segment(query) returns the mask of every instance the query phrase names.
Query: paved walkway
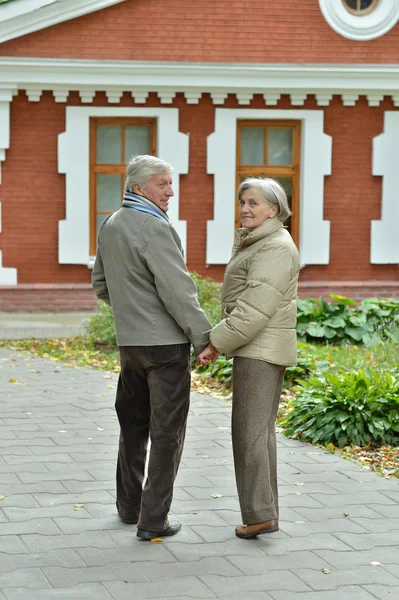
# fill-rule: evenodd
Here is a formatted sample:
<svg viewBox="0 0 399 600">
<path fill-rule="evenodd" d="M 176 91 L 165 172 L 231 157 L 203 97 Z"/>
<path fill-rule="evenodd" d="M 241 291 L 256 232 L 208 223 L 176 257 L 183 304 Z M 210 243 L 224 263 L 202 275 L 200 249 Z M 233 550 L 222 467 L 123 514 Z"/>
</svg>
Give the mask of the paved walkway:
<svg viewBox="0 0 399 600">
<path fill-rule="evenodd" d="M 235 539 L 233 526 L 240 522 L 234 479 L 229 426 L 230 406 L 225 401 L 193 394 L 186 445 L 175 491 L 173 512 L 184 524 L 181 533 L 161 543 L 142 542 L 135 537 L 135 526 L 124 525 L 115 514 L 114 477 L 118 430 L 113 404 L 117 376 L 86 369 L 68 369 L 58 363 L 0 350 L 0 495 L 5 497 L 0 502 L 0 600 L 139 600 L 148 598 L 185 600 L 214 598 L 256 600 L 392 600 L 399 597 L 399 480 L 381 478 L 358 465 L 279 435 L 279 464 L 282 531 L 250 541 Z"/>
<path fill-rule="evenodd" d="M 44 339 L 42 338 L 72 337 L 83 335 L 85 331 L 85 324 L 95 312 L 77 312 L 41 313 L 10 313 L 0 312 L 0 339 L 28 339 L 33 338 Z"/>
</svg>

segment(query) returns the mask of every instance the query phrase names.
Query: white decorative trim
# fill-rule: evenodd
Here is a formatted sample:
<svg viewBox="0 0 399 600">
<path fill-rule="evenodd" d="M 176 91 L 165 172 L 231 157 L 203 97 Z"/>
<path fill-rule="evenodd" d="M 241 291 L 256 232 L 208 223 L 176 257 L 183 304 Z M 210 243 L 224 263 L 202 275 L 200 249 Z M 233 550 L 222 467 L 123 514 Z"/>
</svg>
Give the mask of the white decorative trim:
<svg viewBox="0 0 399 600">
<path fill-rule="evenodd" d="M 247 92 L 241 92 L 236 94 L 238 104 L 243 105 L 249 105 L 251 101 L 253 98 L 253 93 Z"/>
<path fill-rule="evenodd" d="M 194 91 L 189 91 L 184 93 L 186 100 L 187 104 L 198 104 L 202 96 L 202 92 L 197 90 L 192 90 Z"/>
<path fill-rule="evenodd" d="M 17 269 L 15 268 L 6 268 L 2 266 L 2 252 L 0 249 L 0 285 L 17 285 Z"/>
<path fill-rule="evenodd" d="M 359 98 L 359 94 L 357 93 L 345 93 L 343 94 L 342 95 L 342 102 L 344 106 L 355 106 L 356 103 Z"/>
<path fill-rule="evenodd" d="M 383 100 L 384 99 L 384 95 L 379 93 L 372 93 L 367 95 L 367 99 L 369 107 L 378 107 Z"/>
<path fill-rule="evenodd" d="M 381 220 L 371 220 L 371 252 L 370 263 L 375 264 L 399 264 L 399 249 L 398 234 L 399 212 L 397 177 L 399 162 L 399 112 L 388 111 L 384 112 L 384 132 L 373 139 L 372 175 L 382 176 Z"/>
<path fill-rule="evenodd" d="M 89 117 L 155 117 L 157 121 L 157 155 L 174 166 L 174 186 L 175 196 L 170 205 L 169 214 L 172 221 L 181 238 L 184 250 L 186 246 L 186 221 L 179 220 L 179 175 L 188 173 L 188 136 L 179 132 L 178 108 L 133 108 L 111 107 L 66 107 L 66 131 L 58 136 L 58 172 L 66 174 L 66 219 L 59 222 L 59 264 L 80 264 L 89 265 L 93 260 L 89 251 Z"/>
<path fill-rule="evenodd" d="M 149 93 L 148 91 L 143 90 L 141 91 L 133 91 L 132 90 L 131 95 L 134 100 L 136 104 L 145 104 L 147 100 Z"/>
<path fill-rule="evenodd" d="M 123 95 L 123 90 L 119 89 L 110 89 L 106 90 L 106 96 L 108 100 L 109 103 L 113 103 L 116 104 L 120 103 L 120 101 Z"/>
<path fill-rule="evenodd" d="M 6 158 L 6 151 L 10 146 L 10 104 L 15 94 L 15 87 L 13 86 L 3 87 L 0 83 L 0 185 L 1 183 L 1 164 Z M 13 268 L 6 268 L 2 267 L 2 253 L 0 250 L 0 285 L 13 285 L 17 283 L 17 269 Z M 0 234 L 2 230 L 2 206 L 0 201 Z"/>
<path fill-rule="evenodd" d="M 52 91 L 55 99 L 55 102 L 60 103 L 66 103 L 69 95 L 69 90 L 65 89 L 56 89 Z"/>
<path fill-rule="evenodd" d="M 319 0 L 320 9 L 325 19 L 332 29 L 342 36 L 349 39 L 359 41 L 365 41 L 374 39 L 382 36 L 395 26 L 399 18 L 399 4 L 398 0 L 380 0 L 375 8 L 369 13 L 362 16 L 358 16 L 349 12 L 346 9 L 341 0 Z"/>
<path fill-rule="evenodd" d="M 309 110 L 215 109 L 215 131 L 207 139 L 207 172 L 214 175 L 214 220 L 207 222 L 207 243 L 206 260 L 207 264 L 226 264 L 229 260 L 234 237 L 236 181 L 236 119 L 293 119 L 302 121 L 301 148 L 300 199 L 300 252 L 302 265 L 321 264 L 329 264 L 330 232 L 330 222 L 323 219 L 324 196 L 324 177 L 331 174 L 332 138 L 323 132 L 324 114 L 322 110 Z"/>
<path fill-rule="evenodd" d="M 39 102 L 41 98 L 42 93 L 43 89 L 33 88 L 30 87 L 26 89 L 26 94 L 30 102 Z"/>
<path fill-rule="evenodd" d="M 17 0 L 19 1 L 1 6 L 0 39 L 0 43 L 22 36 L 83 15 L 100 10 L 107 7 L 125 1 L 123 0 Z"/>
<path fill-rule="evenodd" d="M 240 102 L 248 102 L 250 95 L 261 94 L 264 98 L 266 105 L 275 105 L 282 94 L 290 95 L 295 104 L 302 105 L 307 95 L 315 95 L 320 105 L 325 106 L 332 95 L 342 95 L 346 105 L 353 105 L 353 99 L 374 94 L 397 97 L 399 93 L 399 64 L 371 65 L 295 64 L 187 63 L 123 61 L 109 61 L 0 57 L 0 84 L 23 90 L 30 90 L 32 97 L 43 90 L 77 90 L 84 102 L 91 102 L 96 91 L 108 93 L 112 96 L 116 91 L 129 93 L 140 102 L 144 101 L 150 92 L 156 92 L 164 103 L 171 103 L 177 92 L 185 94 L 188 103 L 196 103 L 204 93 L 210 94 L 214 104 L 223 105 L 229 94 L 238 96 Z"/>
<path fill-rule="evenodd" d="M 333 95 L 332 93 L 318 93 L 314 96 L 316 96 L 316 101 L 318 106 L 329 106 L 330 103 L 332 99 Z"/>
</svg>

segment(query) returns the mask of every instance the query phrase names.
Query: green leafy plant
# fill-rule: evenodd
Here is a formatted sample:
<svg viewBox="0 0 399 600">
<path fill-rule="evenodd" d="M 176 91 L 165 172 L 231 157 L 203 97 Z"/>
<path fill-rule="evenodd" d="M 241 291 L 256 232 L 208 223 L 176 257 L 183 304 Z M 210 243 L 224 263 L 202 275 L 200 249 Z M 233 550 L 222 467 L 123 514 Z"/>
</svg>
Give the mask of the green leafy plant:
<svg viewBox="0 0 399 600">
<path fill-rule="evenodd" d="M 208 377 L 213 377 L 225 383 L 230 383 L 232 379 L 232 365 L 233 359 L 227 359 L 224 355 L 220 355 L 214 363 L 210 363 L 207 367 L 200 366 L 195 369 L 199 373 L 207 373 Z"/>
<path fill-rule="evenodd" d="M 341 447 L 348 445 L 360 446 L 386 444 L 399 445 L 399 373 L 380 372 L 374 369 L 366 368 L 357 372 L 347 373 L 342 370 L 336 373 L 326 371 L 311 377 L 306 381 L 301 380 L 295 389 L 296 395 L 287 405 L 285 412 L 278 422 L 285 430 L 285 435 L 313 443 L 332 444 Z"/>
<path fill-rule="evenodd" d="M 357 305 L 354 300 L 339 295 L 331 294 L 332 302 L 327 302 L 322 298 L 315 300 L 309 298 L 305 299 L 298 299 L 297 324 L 297 331 L 300 339 L 308 341 L 339 343 L 345 342 L 350 343 L 363 343 L 369 345 L 375 345 L 380 343 L 384 336 L 388 337 L 399 342 L 399 299 L 368 299 Z"/>
<path fill-rule="evenodd" d="M 198 294 L 199 304 L 206 314 L 213 327 L 215 325 L 221 320 L 221 306 L 220 295 L 221 289 L 217 282 L 210 278 L 201 276 L 193 270 L 190 274 L 196 285 Z"/>
<path fill-rule="evenodd" d="M 94 314 L 86 324 L 86 333 L 90 341 L 95 344 L 98 345 L 114 347 L 117 345 L 115 328 L 114 325 L 114 318 L 112 308 L 107 304 L 103 302 L 99 302 L 98 306 L 99 310 L 99 313 Z"/>
</svg>

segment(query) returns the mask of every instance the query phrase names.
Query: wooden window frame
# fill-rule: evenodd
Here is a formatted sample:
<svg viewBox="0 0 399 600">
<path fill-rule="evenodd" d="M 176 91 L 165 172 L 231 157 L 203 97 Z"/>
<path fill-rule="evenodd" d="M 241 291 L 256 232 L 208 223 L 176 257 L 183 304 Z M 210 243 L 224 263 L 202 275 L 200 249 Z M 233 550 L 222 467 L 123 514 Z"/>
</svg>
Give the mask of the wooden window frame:
<svg viewBox="0 0 399 600">
<path fill-rule="evenodd" d="M 346 4 L 346 0 L 342 0 L 342 2 L 345 8 L 349 13 L 354 15 L 357 16 L 365 16 L 369 14 L 375 9 L 377 5 L 379 0 L 373 0 L 370 6 L 367 8 L 363 10 L 360 8 L 360 4 L 361 0 L 357 0 L 357 9 L 353 9 Z"/>
<path fill-rule="evenodd" d="M 157 118 L 135 117 L 90 117 L 90 176 L 89 180 L 90 192 L 90 255 L 95 256 L 97 247 L 97 224 L 96 220 L 97 214 L 112 214 L 112 211 L 97 211 L 97 200 L 96 177 L 98 174 L 115 175 L 121 175 L 121 200 L 123 196 L 127 161 L 129 157 L 125 157 L 125 135 L 126 127 L 143 126 L 150 126 L 150 154 L 156 155 L 156 128 Z M 122 148 L 122 161 L 119 165 L 114 163 L 110 164 L 105 163 L 97 164 L 97 127 L 102 125 L 122 126 L 121 144 Z"/>
<path fill-rule="evenodd" d="M 299 207 L 300 201 L 299 197 L 300 173 L 301 124 L 300 120 L 292 120 L 253 119 L 249 120 L 237 120 L 237 139 L 236 162 L 236 190 L 238 189 L 242 177 L 248 176 L 261 177 L 292 177 L 292 198 L 290 207 L 292 212 L 291 223 L 291 232 L 295 243 L 299 248 Z M 268 129 L 291 128 L 293 132 L 292 161 L 292 165 L 268 165 Z M 264 153 L 265 165 L 241 165 L 241 131 L 243 127 L 265 128 Z M 239 210 L 238 203 L 236 200 L 235 219 L 235 228 L 240 228 Z"/>
</svg>

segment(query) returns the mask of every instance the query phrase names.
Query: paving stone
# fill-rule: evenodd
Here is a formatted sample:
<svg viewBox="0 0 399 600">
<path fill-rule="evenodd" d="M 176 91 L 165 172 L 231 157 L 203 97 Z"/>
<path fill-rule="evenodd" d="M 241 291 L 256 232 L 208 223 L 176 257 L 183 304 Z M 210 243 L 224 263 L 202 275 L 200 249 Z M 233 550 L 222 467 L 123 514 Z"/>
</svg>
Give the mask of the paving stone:
<svg viewBox="0 0 399 600">
<path fill-rule="evenodd" d="M 379 562 L 385 566 L 391 564 L 399 565 L 399 547 L 384 546 L 366 550 L 356 551 L 347 551 L 343 552 L 324 550 L 315 550 L 314 554 L 327 562 L 337 569 L 344 569 L 368 565 L 375 561 Z"/>
<path fill-rule="evenodd" d="M 151 562 L 153 569 L 156 570 L 163 563 L 175 563 L 176 559 L 167 548 L 165 544 L 157 543 L 148 543 L 141 542 L 135 537 L 135 533 L 120 530 L 118 531 L 109 532 L 114 545 L 111 552 L 107 546 L 101 547 L 97 547 L 82 543 L 78 551 L 79 554 L 88 566 L 106 566 L 111 563 L 144 563 Z M 75 536 L 66 536 L 69 537 L 77 537 Z"/>
<path fill-rule="evenodd" d="M 364 506 L 359 504 L 360 505 L 350 505 L 350 507 L 321 508 L 311 509 L 299 506 L 295 508 L 296 512 L 303 516 L 306 520 L 313 521 L 323 521 L 341 518 L 347 513 L 352 518 L 359 518 L 361 517 L 373 519 L 384 518 L 368 506 Z"/>
<path fill-rule="evenodd" d="M 107 565 L 107 568 L 93 566 L 75 567 L 73 569 L 61 567 L 44 567 L 41 568 L 53 587 L 64 587 L 83 583 L 111 581 L 140 582 L 146 582 L 148 580 L 138 567 L 130 563 L 113 563 Z"/>
<path fill-rule="evenodd" d="M 80 519 L 89 518 L 89 515 L 84 507 L 78 511 L 74 511 L 74 504 L 64 504 L 66 505 L 61 505 L 49 507 L 29 508 L 4 508 L 4 511 L 8 519 L 12 522 L 21 523 L 25 521 L 30 521 L 36 519 L 49 520 L 55 517 L 66 516 L 70 516 L 75 519 Z"/>
<path fill-rule="evenodd" d="M 15 494 L 18 495 L 23 494 L 21 493 L 32 494 L 37 492 L 60 493 L 65 492 L 65 489 L 61 483 L 57 481 L 52 482 L 43 482 L 31 484 L 23 484 L 19 481 L 18 484 L 5 485 L 1 485 L 2 495 L 6 495 L 6 498 Z"/>
<path fill-rule="evenodd" d="M 327 575 L 321 571 L 309 569 L 294 569 L 293 572 L 303 579 L 310 587 L 316 590 L 334 590 L 340 585 L 364 585 L 376 583 L 384 585 L 399 586 L 399 579 L 391 575 L 384 568 L 369 565 L 367 566 L 360 566 L 350 569 L 331 570 L 330 574 Z"/>
<path fill-rule="evenodd" d="M 66 493 L 62 494 L 34 493 L 33 497 L 38 505 L 45 507 L 51 506 L 55 506 L 64 504 L 73 505 L 77 503 L 84 503 L 84 504 L 93 502 L 104 503 L 112 503 L 115 511 L 115 505 L 113 501 L 113 498 L 109 492 L 102 490 L 98 491 L 82 491 L 81 493 L 71 494 Z"/>
<path fill-rule="evenodd" d="M 282 530 L 291 537 L 303 537 L 310 534 L 331 532 L 331 523 L 327 521 L 299 522 L 294 522 L 280 521 L 280 530 Z M 343 517 L 343 518 L 334 520 L 334 532 L 345 532 L 362 534 L 363 533 L 368 533 L 367 530 L 347 518 Z"/>
<path fill-rule="evenodd" d="M 25 519 L 21 521 L 9 522 L 3 524 L 1 528 L 1 536 L 19 535 L 31 533 L 38 533 L 42 535 L 53 535 L 58 534 L 61 532 L 52 519 L 48 518 L 43 518 L 39 519 Z"/>
<path fill-rule="evenodd" d="M 235 565 L 247 575 L 260 575 L 270 571 L 282 571 L 290 569 L 297 569 L 306 568 L 310 566 L 315 569 L 321 569 L 329 566 L 328 562 L 314 552 L 304 550 L 301 552 L 289 552 L 282 556 L 271 556 L 247 557 L 237 556 L 229 557 L 229 561 Z"/>
<path fill-rule="evenodd" d="M 389 532 L 393 530 L 399 530 L 399 516 L 398 518 L 384 519 L 375 519 L 355 518 L 351 520 L 366 530 L 370 533 L 378 533 Z"/>
<path fill-rule="evenodd" d="M 18 554 L 27 553 L 28 551 L 26 547 L 17 535 L 12 535 L 8 534 L 4 531 L 4 527 L 2 523 L 1 532 L 1 553 L 6 554 Z"/>
<path fill-rule="evenodd" d="M 96 582 L 91 584 L 84 584 L 66 588 L 50 589 L 27 590 L 23 588 L 10 589 L 6 591 L 6 599 L 9 600 L 112 600 L 112 598 L 105 588 Z"/>
<path fill-rule="evenodd" d="M 283 580 L 283 586 L 285 590 L 298 592 L 307 591 L 310 589 L 302 580 L 293 573 L 288 570 L 272 572 L 269 571 L 265 574 L 260 574 L 255 577 L 249 576 L 233 577 L 229 578 L 216 575 L 211 575 L 201 576 L 200 579 L 219 597 L 223 595 L 231 598 L 235 598 L 240 594 L 254 591 L 258 592 L 263 591 L 269 592 L 274 589 L 281 589 Z"/>
<path fill-rule="evenodd" d="M 107 548 L 107 555 L 110 556 L 115 550 L 117 546 L 113 539 L 105 532 L 100 531 L 96 532 L 86 532 L 73 535 L 65 535 L 61 534 L 53 535 L 47 535 L 31 534 L 21 535 L 21 539 L 30 552 L 47 552 L 53 550 L 68 548 L 83 548 L 87 546 L 91 550 Z"/>
<path fill-rule="evenodd" d="M 208 598 L 215 598 L 213 592 L 203 583 L 197 578 L 193 576 L 189 577 L 182 577 L 164 582 L 156 582 L 129 584 L 131 583 L 117 582 L 105 583 L 104 586 L 115 600 L 125 600 L 129 598 L 135 599 L 156 598 L 161 595 L 165 598 L 171 598 L 174 600 L 184 595 L 189 591 L 190 598 L 195 599 L 204 600 Z"/>
<path fill-rule="evenodd" d="M 381 546 L 394 546 L 395 544 L 399 545 L 399 530 L 383 533 L 373 533 L 351 534 L 343 532 L 337 532 L 336 536 L 349 546 L 357 550 L 370 549 Z"/>
<path fill-rule="evenodd" d="M 298 538 L 291 538 L 287 537 L 283 539 L 279 539 L 277 543 L 269 542 L 267 538 L 271 538 L 273 536 L 260 536 L 258 539 L 258 543 L 267 554 L 272 555 L 282 555 L 287 552 L 308 550 L 327 549 L 343 551 L 352 549 L 349 546 L 338 539 L 333 535 L 329 533 L 321 533 Z"/>
<path fill-rule="evenodd" d="M 176 541 L 171 548 L 175 557 L 180 561 L 192 561 L 207 557 L 217 556 L 221 557 L 238 556 L 262 556 L 263 553 L 260 545 L 255 542 L 244 542 L 234 537 L 226 542 L 194 544 L 187 545 L 183 543 Z M 168 541 L 164 544 L 169 545 Z"/>
<path fill-rule="evenodd" d="M 50 585 L 40 569 L 38 568 L 26 568 L 24 569 L 20 569 L 14 570 L 8 573 L 4 573 L 0 574 L 0 588 L 5 594 L 7 588 L 22 587 L 30 589 L 49 588 Z"/>
<path fill-rule="evenodd" d="M 5 573 L 20 569 L 25 569 L 33 567 L 56 566 L 66 566 L 70 568 L 85 566 L 85 563 L 78 553 L 73 550 L 67 549 L 61 549 L 44 553 L 8 554 L 3 554 L 1 559 L 0 568 L 0 573 Z"/>
<path fill-rule="evenodd" d="M 5 497 L 1 505 L 3 509 L 13 507 L 28 508 L 32 508 L 40 506 L 33 496 L 29 494 L 13 494 Z"/>
<path fill-rule="evenodd" d="M 377 598 L 380 600 L 393 600 L 399 597 L 399 586 L 394 586 L 376 585 L 364 585 L 364 589 L 371 594 L 373 594 L 373 597 Z"/>
<path fill-rule="evenodd" d="M 337 600 L 339 597 L 339 600 L 375 600 L 375 598 L 363 588 L 358 586 L 341 586 L 333 591 L 315 591 L 299 593 L 293 593 L 285 590 L 271 592 L 271 595 L 274 600 Z"/>
</svg>

